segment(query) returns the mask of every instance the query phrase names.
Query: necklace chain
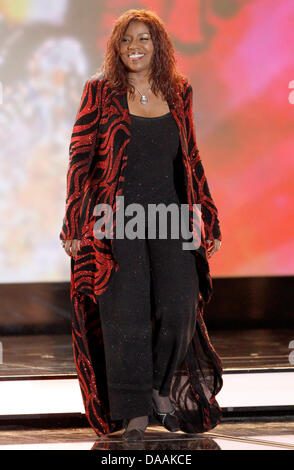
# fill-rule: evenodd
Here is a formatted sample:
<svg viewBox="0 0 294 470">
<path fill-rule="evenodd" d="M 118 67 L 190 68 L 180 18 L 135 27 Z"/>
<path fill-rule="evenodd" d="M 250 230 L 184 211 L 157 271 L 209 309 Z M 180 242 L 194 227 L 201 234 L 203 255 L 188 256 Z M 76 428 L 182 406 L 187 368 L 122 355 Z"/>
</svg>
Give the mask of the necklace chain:
<svg viewBox="0 0 294 470">
<path fill-rule="evenodd" d="M 144 104 L 148 103 L 148 99 L 146 95 L 141 93 L 139 89 L 134 85 L 134 86 L 140 94 L 141 95 L 140 102 L 140 103 Z M 150 86 L 149 86 L 146 91 L 150 89 L 152 87 Z"/>
</svg>

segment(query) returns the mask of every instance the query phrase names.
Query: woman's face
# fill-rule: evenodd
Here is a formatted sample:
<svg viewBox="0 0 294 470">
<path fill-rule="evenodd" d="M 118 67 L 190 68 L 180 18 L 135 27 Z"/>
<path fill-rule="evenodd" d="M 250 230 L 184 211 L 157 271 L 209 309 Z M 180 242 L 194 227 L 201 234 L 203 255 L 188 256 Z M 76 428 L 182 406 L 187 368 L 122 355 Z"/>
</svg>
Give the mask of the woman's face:
<svg viewBox="0 0 294 470">
<path fill-rule="evenodd" d="M 120 55 L 121 59 L 130 72 L 139 72 L 146 71 L 151 69 L 151 64 L 154 47 L 148 27 L 144 23 L 137 21 L 130 23 L 121 41 L 120 48 Z"/>
</svg>

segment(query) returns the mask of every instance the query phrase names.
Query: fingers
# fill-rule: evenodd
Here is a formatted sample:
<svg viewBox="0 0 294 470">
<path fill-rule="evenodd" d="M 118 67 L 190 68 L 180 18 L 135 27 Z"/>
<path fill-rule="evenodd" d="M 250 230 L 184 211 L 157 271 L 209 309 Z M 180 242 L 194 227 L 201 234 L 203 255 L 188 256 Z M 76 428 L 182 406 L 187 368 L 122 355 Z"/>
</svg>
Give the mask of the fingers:
<svg viewBox="0 0 294 470">
<path fill-rule="evenodd" d="M 208 258 L 211 258 L 213 255 L 217 250 L 216 251 L 215 246 L 208 254 Z"/>
<path fill-rule="evenodd" d="M 206 241 L 208 246 L 207 249 L 207 254 L 208 258 L 210 258 L 213 252 L 213 242 L 212 240 L 208 240 Z"/>
<path fill-rule="evenodd" d="M 62 245 L 67 255 L 71 257 L 76 258 L 77 254 L 80 249 L 81 243 L 81 241 L 79 240 L 73 239 L 75 240 L 68 240 L 62 241 Z"/>
<path fill-rule="evenodd" d="M 64 247 L 65 251 L 68 256 L 71 256 L 71 242 L 73 241 L 69 240 L 66 240 L 65 243 Z"/>
<path fill-rule="evenodd" d="M 208 247 L 207 250 L 207 254 L 208 258 L 211 258 L 212 255 L 219 250 L 221 245 L 221 241 L 217 239 L 213 239 L 215 240 L 207 240 Z"/>
<path fill-rule="evenodd" d="M 73 240 L 72 243 L 71 251 L 74 258 L 76 258 L 77 254 L 77 253 L 79 250 L 79 240 Z"/>
</svg>

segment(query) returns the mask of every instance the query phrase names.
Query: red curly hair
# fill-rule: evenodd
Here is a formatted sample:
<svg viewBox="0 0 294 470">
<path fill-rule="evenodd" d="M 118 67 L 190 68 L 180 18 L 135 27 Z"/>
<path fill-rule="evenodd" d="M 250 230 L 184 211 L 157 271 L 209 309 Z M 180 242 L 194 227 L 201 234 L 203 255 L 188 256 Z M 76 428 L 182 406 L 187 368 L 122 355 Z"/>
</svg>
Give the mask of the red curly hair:
<svg viewBox="0 0 294 470">
<path fill-rule="evenodd" d="M 183 81 L 187 81 L 187 77 L 179 73 L 176 68 L 176 61 L 172 42 L 165 28 L 163 21 L 152 11 L 144 9 L 129 9 L 120 16 L 115 22 L 108 42 L 104 61 L 98 72 L 103 73 L 108 80 L 110 85 L 113 89 L 112 93 L 129 91 L 132 96 L 135 92 L 135 88 L 132 84 L 128 82 L 127 70 L 120 57 L 120 43 L 130 23 L 134 21 L 140 21 L 146 24 L 150 32 L 154 48 L 153 59 L 151 65 L 152 92 L 157 95 L 160 90 L 168 103 L 173 103 L 177 109 L 180 99 L 178 95 L 183 89 Z"/>
</svg>

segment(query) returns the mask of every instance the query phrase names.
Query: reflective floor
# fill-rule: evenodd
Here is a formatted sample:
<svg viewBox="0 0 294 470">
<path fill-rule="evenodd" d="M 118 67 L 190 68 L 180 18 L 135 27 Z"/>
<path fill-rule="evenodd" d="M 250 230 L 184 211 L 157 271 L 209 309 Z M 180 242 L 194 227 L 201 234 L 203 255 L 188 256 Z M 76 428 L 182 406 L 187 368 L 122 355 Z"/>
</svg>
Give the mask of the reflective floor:
<svg viewBox="0 0 294 470">
<path fill-rule="evenodd" d="M 258 329 L 252 330 L 214 331 L 210 333 L 211 342 L 221 358 L 225 371 L 258 369 L 277 370 L 294 369 L 289 360 L 289 344 L 294 338 L 294 330 L 284 329 Z M 14 336 L 0 337 L 3 350 L 3 362 L 0 366 L 0 378 L 23 376 L 77 376 L 74 364 L 71 335 L 34 335 L 32 336 Z"/>
<path fill-rule="evenodd" d="M 31 425 L 23 426 L 29 420 L 21 418 L 13 424 L 9 417 L 33 413 L 36 419 L 50 413 L 81 413 L 81 393 L 76 383 L 76 391 L 77 400 L 71 408 L 45 410 L 39 406 L 33 393 L 37 385 L 43 384 L 44 388 L 37 388 L 37 397 L 50 405 L 54 399 L 56 391 L 59 403 L 62 397 L 74 397 L 75 388 L 71 382 L 77 380 L 70 335 L 37 335 L 33 336 L 12 336 L 1 338 L 3 358 L 0 368 L 1 402 L 0 441 L 0 450 L 140 450 L 285 450 L 294 450 L 294 407 L 281 417 L 262 421 L 256 419 L 240 420 L 225 420 L 210 432 L 199 434 L 170 433 L 161 427 L 151 426 L 146 431 L 144 441 L 139 443 L 127 444 L 121 438 L 122 431 L 99 438 L 90 427 L 64 427 L 58 422 L 58 429 L 32 429 Z M 235 385 L 238 389 L 238 397 L 242 388 L 247 398 L 251 394 L 254 398 L 252 403 L 235 403 L 231 396 L 227 397 L 218 396 L 220 406 L 254 406 L 258 411 L 260 407 L 272 405 L 278 406 L 293 405 L 291 384 L 288 375 L 292 376 L 294 367 L 289 355 L 289 345 L 293 337 L 293 330 L 245 330 L 243 331 L 214 331 L 210 336 L 212 343 L 221 357 L 224 368 L 224 394 L 226 386 L 235 397 Z M 270 393 L 264 394 L 265 387 L 286 402 L 266 403 L 266 398 Z M 33 401 L 33 411 L 17 409 L 23 399 L 28 404 L 30 396 Z M 274 377 L 274 381 L 267 383 L 266 379 L 270 372 Z M 290 391 L 290 397 L 284 397 L 287 386 Z M 2 394 L 10 387 L 7 397 Z M 9 398 L 14 407 L 9 409 Z M 238 381 L 237 385 L 230 382 L 234 379 Z M 56 381 L 59 388 L 52 388 Z M 6 425 L 2 424 L 6 415 Z M 261 375 L 262 382 L 258 386 Z M 64 387 L 65 393 L 60 394 Z M 261 395 L 262 400 L 258 402 Z"/>
<path fill-rule="evenodd" d="M 0 428 L 0 450 L 128 450 L 214 450 L 294 450 L 294 417 L 293 421 L 263 422 L 235 422 L 221 423 L 210 432 L 199 434 L 170 433 L 161 427 L 152 426 L 147 428 L 144 441 L 130 444 L 123 442 L 121 438 L 121 431 L 99 438 L 91 428 L 31 430 Z"/>
</svg>

